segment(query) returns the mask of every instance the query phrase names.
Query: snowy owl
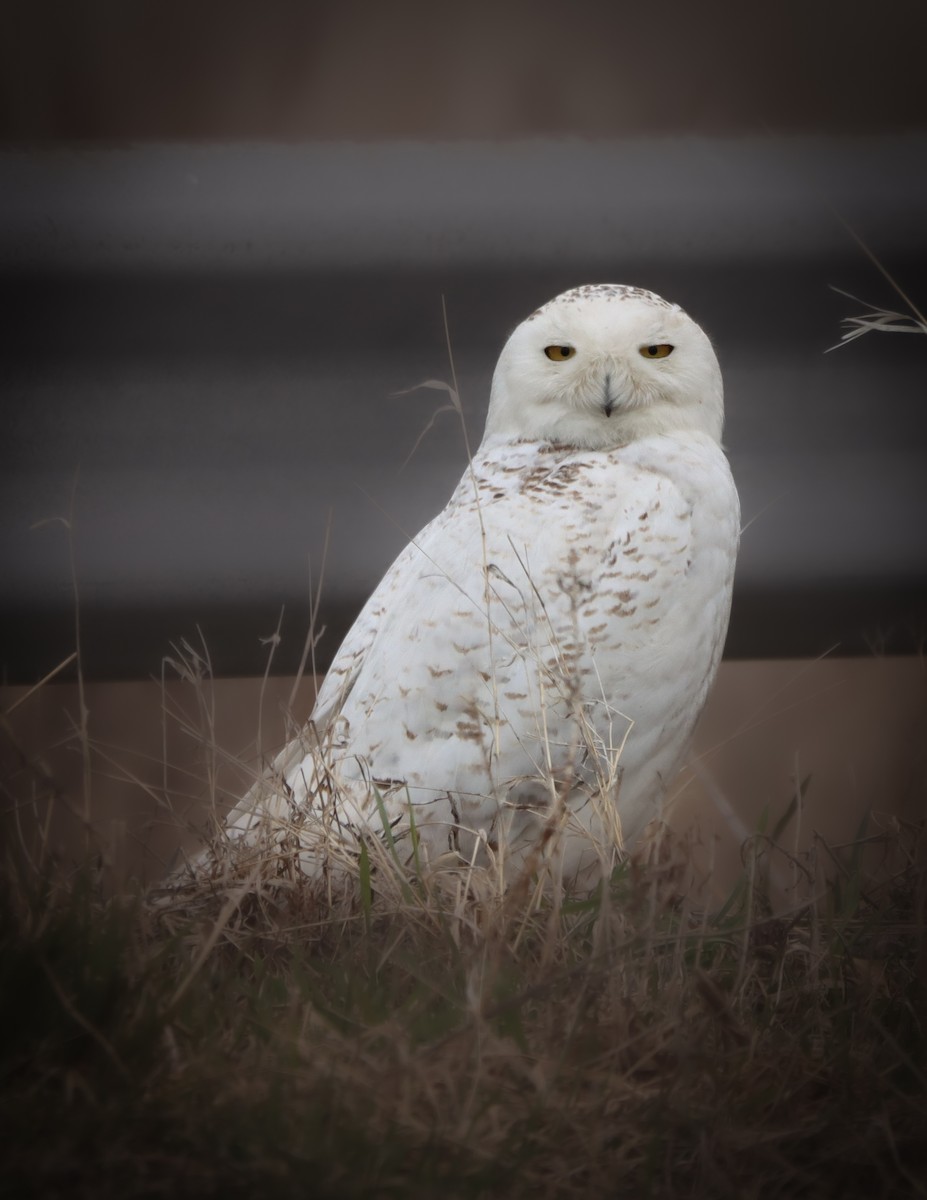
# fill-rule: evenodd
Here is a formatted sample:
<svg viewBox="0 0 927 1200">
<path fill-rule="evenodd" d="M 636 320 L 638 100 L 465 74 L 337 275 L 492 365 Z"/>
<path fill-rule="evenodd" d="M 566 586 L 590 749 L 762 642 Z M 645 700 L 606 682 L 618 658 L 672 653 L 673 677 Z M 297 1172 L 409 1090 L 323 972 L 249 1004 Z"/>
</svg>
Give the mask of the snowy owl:
<svg viewBox="0 0 927 1200">
<path fill-rule="evenodd" d="M 244 858 L 249 847 L 278 847 L 277 869 L 318 874 L 337 848 L 350 858 L 363 839 L 378 838 L 415 864 L 483 863 L 507 880 L 547 870 L 565 887 L 604 871 L 660 812 L 665 791 L 679 767 L 719 663 L 728 621 L 739 528 L 739 500 L 720 442 L 723 418 L 722 378 L 715 352 L 701 328 L 676 305 L 638 287 L 602 283 L 568 290 L 534 312 L 508 337 L 494 374 L 484 438 L 444 510 L 402 551 L 367 603 L 333 660 L 308 724 L 227 820 L 220 842 L 187 867 L 188 877 L 224 871 L 230 849 Z"/>
</svg>

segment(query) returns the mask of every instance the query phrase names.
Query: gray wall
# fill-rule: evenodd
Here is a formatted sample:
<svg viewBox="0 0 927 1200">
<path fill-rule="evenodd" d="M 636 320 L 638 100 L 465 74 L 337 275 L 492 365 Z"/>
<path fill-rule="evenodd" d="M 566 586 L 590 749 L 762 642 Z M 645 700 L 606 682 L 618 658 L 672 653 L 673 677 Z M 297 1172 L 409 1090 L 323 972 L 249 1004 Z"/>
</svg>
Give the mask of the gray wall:
<svg viewBox="0 0 927 1200">
<path fill-rule="evenodd" d="M 729 652 L 743 656 L 916 649 L 926 628 L 925 336 L 873 334 L 831 353 L 843 319 L 864 307 L 830 289 L 834 285 L 876 305 L 904 306 L 842 222 L 854 229 L 915 301 L 927 302 L 927 137 L 886 138 L 685 137 L 588 142 L 572 139 L 511 142 L 12 148 L 0 155 L 0 297 L 3 319 L 0 515 L 0 662 L 8 680 L 29 680 L 52 668 L 74 643 L 68 532 L 54 517 L 70 517 L 80 597 L 85 670 L 94 677 L 156 675 L 172 640 L 204 634 L 217 674 L 259 673 L 282 605 L 286 610 L 275 670 L 292 670 L 299 658 L 330 525 L 322 595 L 320 666 L 396 551 L 445 502 L 466 460 L 457 418 L 442 413 L 414 449 L 442 398 L 435 392 L 394 395 L 428 377 L 449 377 L 440 301 L 443 294 L 471 439 L 478 442 L 494 359 L 509 329 L 542 300 L 581 281 L 612 280 L 642 284 L 680 302 L 713 336 L 724 368 L 728 400 L 727 440 L 746 519 Z"/>
</svg>

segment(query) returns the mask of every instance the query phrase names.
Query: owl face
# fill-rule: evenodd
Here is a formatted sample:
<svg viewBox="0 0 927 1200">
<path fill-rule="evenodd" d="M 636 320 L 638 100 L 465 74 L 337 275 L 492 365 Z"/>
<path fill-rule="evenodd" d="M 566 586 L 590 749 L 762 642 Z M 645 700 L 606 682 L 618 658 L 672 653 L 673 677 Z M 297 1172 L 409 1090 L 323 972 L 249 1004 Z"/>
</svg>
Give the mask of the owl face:
<svg viewBox="0 0 927 1200">
<path fill-rule="evenodd" d="M 699 430 L 720 441 L 723 418 L 723 391 L 719 364 L 707 336 L 680 308 L 649 292 L 620 285 L 590 285 L 561 294 L 518 325 L 503 349 L 494 375 L 486 435 L 556 442 L 587 448 L 605 448 L 622 445 L 652 434 Z"/>
</svg>

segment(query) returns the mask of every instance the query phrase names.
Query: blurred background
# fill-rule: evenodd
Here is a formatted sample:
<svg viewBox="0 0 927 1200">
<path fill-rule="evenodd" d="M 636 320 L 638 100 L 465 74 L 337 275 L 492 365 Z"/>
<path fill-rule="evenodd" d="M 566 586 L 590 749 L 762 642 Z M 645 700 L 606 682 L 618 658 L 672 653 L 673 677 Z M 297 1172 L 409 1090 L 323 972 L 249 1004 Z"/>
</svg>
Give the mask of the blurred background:
<svg viewBox="0 0 927 1200">
<path fill-rule="evenodd" d="M 494 360 L 511 327 L 557 290 L 596 279 L 642 284 L 681 303 L 714 338 L 726 377 L 729 452 L 743 500 L 745 527 L 728 652 L 676 813 L 735 863 L 738 841 L 806 785 L 802 836 L 854 837 L 864 813 L 924 816 L 927 473 L 926 336 L 873 332 L 836 350 L 847 316 L 927 306 L 927 96 L 921 79 L 927 8 L 902 0 L 883 18 L 861 2 L 635 7 L 628 4 L 204 3 L 0 3 L 0 430 L 0 660 L 6 801 L 24 821 L 55 811 L 52 838 L 67 854 L 90 825 L 118 871 L 156 876 L 179 842 L 169 800 L 195 832 L 207 801 L 221 804 L 311 706 L 312 680 L 293 685 L 310 631 L 321 633 L 305 671 L 320 671 L 395 552 L 445 503 L 467 458 L 462 427 L 435 391 L 406 391 L 426 378 L 450 379 L 449 337 L 471 445 L 479 440 Z"/>
</svg>

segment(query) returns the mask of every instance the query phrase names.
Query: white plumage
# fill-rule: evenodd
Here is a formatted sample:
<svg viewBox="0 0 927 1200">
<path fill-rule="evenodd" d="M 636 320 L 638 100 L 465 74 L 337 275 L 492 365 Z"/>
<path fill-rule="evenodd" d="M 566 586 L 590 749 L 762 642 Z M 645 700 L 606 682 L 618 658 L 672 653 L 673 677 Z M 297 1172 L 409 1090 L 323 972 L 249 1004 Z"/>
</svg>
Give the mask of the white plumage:
<svg viewBox="0 0 927 1200">
<path fill-rule="evenodd" d="M 495 863 L 508 879 L 551 862 L 565 881 L 611 863 L 619 843 L 630 844 L 660 811 L 664 792 L 679 767 L 720 659 L 727 626 L 739 526 L 738 498 L 720 442 L 723 414 L 721 373 L 708 337 L 680 308 L 645 290 L 618 285 L 590 285 L 563 293 L 532 314 L 510 335 L 495 370 L 484 440 L 445 508 L 400 554 L 348 633 L 320 690 L 309 726 L 228 819 L 226 844 L 241 850 L 269 839 L 298 852 L 277 859 L 316 874 L 336 844 L 351 853 L 359 836 L 382 834 L 386 814 L 399 854 L 434 863 L 444 856 Z M 194 873 L 215 872 L 228 859 L 214 849 L 192 864 Z M 410 807 L 419 838 L 410 836 Z"/>
</svg>

